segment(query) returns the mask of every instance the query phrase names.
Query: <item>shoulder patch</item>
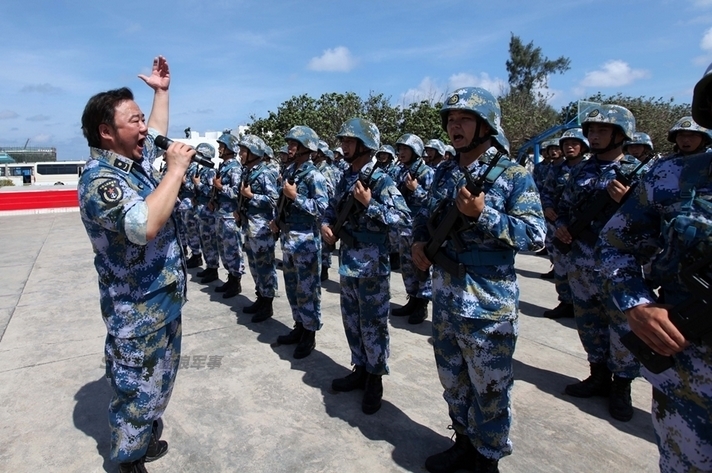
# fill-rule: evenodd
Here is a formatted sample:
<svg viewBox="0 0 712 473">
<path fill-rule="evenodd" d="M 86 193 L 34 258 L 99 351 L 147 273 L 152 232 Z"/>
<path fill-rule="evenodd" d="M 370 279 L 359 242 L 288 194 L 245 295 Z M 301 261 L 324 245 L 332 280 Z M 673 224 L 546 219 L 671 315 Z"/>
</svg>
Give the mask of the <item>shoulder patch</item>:
<svg viewBox="0 0 712 473">
<path fill-rule="evenodd" d="M 98 191 L 102 201 L 108 204 L 114 204 L 120 201 L 123 196 L 123 192 L 119 184 L 118 180 L 114 178 L 110 178 L 98 186 Z"/>
<path fill-rule="evenodd" d="M 119 169 L 123 171 L 128 173 L 130 170 L 132 166 L 131 164 L 117 158 L 114 162 L 114 166 Z"/>
</svg>

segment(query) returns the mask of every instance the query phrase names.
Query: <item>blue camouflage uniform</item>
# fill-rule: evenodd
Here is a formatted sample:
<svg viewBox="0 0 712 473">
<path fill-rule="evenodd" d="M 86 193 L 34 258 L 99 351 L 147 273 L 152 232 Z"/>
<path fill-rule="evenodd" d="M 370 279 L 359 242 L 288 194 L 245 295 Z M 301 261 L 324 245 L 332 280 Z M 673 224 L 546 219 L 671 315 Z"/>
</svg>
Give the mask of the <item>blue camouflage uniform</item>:
<svg viewBox="0 0 712 473">
<path fill-rule="evenodd" d="M 551 160 L 546 160 L 535 165 L 532 174 L 535 183 L 540 193 L 543 188 L 545 180 L 552 166 Z"/>
<path fill-rule="evenodd" d="M 589 363 L 606 365 L 613 374 L 626 379 L 636 378 L 639 373 L 639 363 L 621 343 L 620 337 L 630 330 L 626 322 L 612 305 L 610 300 L 601 289 L 594 249 L 597 237 L 607 221 L 618 207 L 610 204 L 589 226 L 589 230 L 572 242 L 571 249 L 567 256 L 568 262 L 568 279 L 572 294 L 574 306 L 574 314 L 580 339 L 587 354 Z M 609 162 L 597 159 L 597 155 L 593 155 L 573 168 L 566 186 L 559 202 L 556 227 L 568 226 L 577 213 L 578 209 L 590 202 L 592 196 L 598 191 L 605 190 L 608 184 L 616 178 L 616 170 L 627 175 L 640 164 L 634 157 L 626 155 L 618 161 Z"/>
<path fill-rule="evenodd" d="M 656 297 L 643 278 L 639 267 L 652 258 L 651 280 L 665 291 L 666 304 L 677 305 L 693 295 L 680 278 L 681 267 L 710 256 L 712 245 L 712 153 L 690 157 L 675 157 L 661 161 L 645 176 L 633 194 L 603 228 L 598 244 L 598 253 L 606 289 L 620 310 L 625 311 L 641 304 L 655 303 Z M 643 374 L 653 387 L 652 415 L 660 457 L 660 471 L 665 472 L 712 471 L 712 349 L 710 342 L 693 341 L 683 351 L 673 356 L 674 366 L 657 375 L 643 369 Z"/>
<path fill-rule="evenodd" d="M 423 159 L 414 154 L 412 162 L 407 165 L 402 165 L 396 184 L 407 204 L 412 215 L 416 215 L 427 202 L 430 189 L 433 182 L 434 171 L 426 165 Z M 423 280 L 418 277 L 412 260 L 411 249 L 413 241 L 412 226 L 403 226 L 399 228 L 400 232 L 399 244 L 401 268 L 401 272 L 407 295 L 412 298 L 431 300 L 432 296 L 431 279 L 429 275 Z M 419 182 L 414 192 L 409 190 L 405 187 L 405 178 L 409 174 Z"/>
<path fill-rule="evenodd" d="M 285 177 L 293 176 L 297 189 L 297 198 L 288 204 L 284 222 L 285 230 L 280 232 L 284 263 L 283 272 L 286 292 L 295 322 L 300 323 L 309 331 L 318 331 L 321 327 L 321 287 L 319 277 L 322 244 L 320 226 L 325 211 L 329 203 L 325 178 L 316 168 L 311 159 L 307 159 L 298 169 L 294 169 L 295 164 L 290 164 L 285 171 Z"/>
<path fill-rule="evenodd" d="M 514 265 L 515 253 L 524 250 L 536 250 L 543 247 L 546 229 L 539 197 L 532 176 L 522 167 L 503 158 L 485 184 L 485 207 L 479 218 L 459 233 L 467 251 L 458 253 L 450 238 L 443 250 L 449 258 L 464 264 L 467 270 L 464 279 L 451 275 L 438 265 L 432 267 L 433 315 L 433 342 L 438 372 L 455 432 L 468 436 L 475 449 L 488 458 L 498 459 L 512 452 L 509 434 L 511 423 L 510 396 L 513 383 L 512 362 L 518 330 L 518 310 L 519 292 Z M 414 241 L 428 241 L 427 222 L 442 199 L 455 199 L 457 191 L 467 184 L 457 158 L 442 163 L 435 175 L 429 201 L 416 216 L 414 227 Z M 467 170 L 474 178 L 484 172 L 486 165 L 476 160 Z M 493 146 L 479 160 L 489 162 L 498 152 Z"/>
<path fill-rule="evenodd" d="M 198 171 L 198 164 L 192 161 L 186 172 L 185 181 L 182 186 L 178 196 L 180 202 L 179 209 L 181 218 L 185 231 L 186 241 L 191 251 L 192 255 L 201 255 L 201 249 L 198 217 L 196 212 L 195 197 L 195 185 L 192 178 L 196 176 Z"/>
<path fill-rule="evenodd" d="M 326 184 L 328 198 L 331 200 L 334 195 L 336 186 L 341 178 L 342 174 L 341 172 L 336 170 L 334 166 L 325 159 L 316 165 L 317 170 L 324 176 Z M 321 260 L 322 268 L 327 267 L 327 268 L 331 267 L 331 253 L 334 249 L 322 241 L 322 255 Z M 327 147 L 325 151 L 331 152 Z"/>
<path fill-rule="evenodd" d="M 236 158 L 231 158 L 224 161 L 219 167 L 216 178 L 220 180 L 223 187 L 216 195 L 216 207 L 217 227 L 219 242 L 218 250 L 222 261 L 229 274 L 239 279 L 245 271 L 242 250 L 242 235 L 235 221 L 234 213 L 237 208 L 237 200 L 240 193 L 242 174 L 242 166 Z"/>
<path fill-rule="evenodd" d="M 213 268 L 217 269 L 219 266 L 219 243 L 217 235 L 217 225 L 216 214 L 214 204 L 211 203 L 213 192 L 212 184 L 216 176 L 216 169 L 204 167 L 199 167 L 197 175 L 200 182 L 196 186 L 196 212 L 199 218 L 199 232 L 203 254 L 207 268 Z"/>
<path fill-rule="evenodd" d="M 181 245 L 177 231 L 177 212 L 169 219 L 153 240 L 147 240 L 148 209 L 145 199 L 158 187 L 159 175 L 152 165 L 157 153 L 154 144 L 155 130 L 151 130 L 144 143 L 142 160 L 138 162 L 106 150 L 91 148 L 91 155 L 80 178 L 78 189 L 81 218 L 93 247 L 99 285 L 101 312 L 108 332 L 105 343 L 106 373 L 114 392 L 109 407 L 109 421 L 111 432 L 110 459 L 115 462 L 126 463 L 138 460 L 146 454 L 154 420 L 161 418 L 170 398 L 179 364 L 181 337 L 181 311 L 186 298 L 186 272 Z"/>
<path fill-rule="evenodd" d="M 247 174 L 247 184 L 254 195 L 249 199 L 244 199 L 244 207 L 241 213 L 241 225 L 245 240 L 245 249 L 250 271 L 254 280 L 257 293 L 263 297 L 273 298 L 278 287 L 275 254 L 275 240 L 269 226 L 269 222 L 274 219 L 275 208 L 278 197 L 278 189 L 275 175 L 266 162 L 261 162 L 250 169 L 245 168 L 243 172 Z"/>
<path fill-rule="evenodd" d="M 339 203 L 352 194 L 359 177 L 366 183 L 370 173 L 371 201 L 367 207 L 347 220 L 343 228 L 354 240 L 354 246 L 345 243 L 342 238 L 339 253 L 339 268 L 341 292 L 341 310 L 344 327 L 351 352 L 351 361 L 353 365 L 365 368 L 366 372 L 376 375 L 388 374 L 389 339 L 388 320 L 390 305 L 390 271 L 388 231 L 391 226 L 411 226 L 409 210 L 403 198 L 390 177 L 380 169 L 372 170 L 374 164 L 368 163 L 358 172 L 348 169 L 337 186 L 335 194 L 327 211 L 324 223 L 333 226 L 336 222 L 339 210 Z"/>
</svg>

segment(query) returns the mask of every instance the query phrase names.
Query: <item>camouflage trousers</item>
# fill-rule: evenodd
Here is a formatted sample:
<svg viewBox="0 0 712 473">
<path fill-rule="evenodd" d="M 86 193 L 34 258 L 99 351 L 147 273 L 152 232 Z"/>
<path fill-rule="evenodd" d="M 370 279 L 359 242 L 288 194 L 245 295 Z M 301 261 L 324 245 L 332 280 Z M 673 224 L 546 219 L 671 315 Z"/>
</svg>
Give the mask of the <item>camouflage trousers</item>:
<svg viewBox="0 0 712 473">
<path fill-rule="evenodd" d="M 330 245 L 322 241 L 321 263 L 323 267 L 331 267 L 332 252 L 334 251 L 335 247 L 334 245 Z"/>
<path fill-rule="evenodd" d="M 198 205 L 199 226 L 201 245 L 207 268 L 219 268 L 219 256 L 217 230 L 217 222 L 215 213 L 207 209 L 207 205 Z"/>
<path fill-rule="evenodd" d="M 110 460 L 119 463 L 135 461 L 145 454 L 149 443 L 153 422 L 162 416 L 170 399 L 179 364 L 181 341 L 181 320 L 180 316 L 157 331 L 146 336 L 130 339 L 122 339 L 107 335 L 105 346 L 106 366 L 106 375 L 114 392 L 109 407 L 109 422 L 111 433 Z"/>
<path fill-rule="evenodd" d="M 433 344 L 439 377 L 444 390 L 443 396 L 447 403 L 452 424 L 456 432 L 467 436 L 478 451 L 489 458 L 498 459 L 512 453 L 512 443 L 509 436 L 512 421 L 511 410 L 511 390 L 514 382 L 512 363 L 519 324 L 515 321 L 495 321 L 461 317 L 455 314 L 444 299 L 435 296 L 433 311 Z"/>
<path fill-rule="evenodd" d="M 221 214 L 217 214 L 217 227 L 219 243 L 218 249 L 220 257 L 226 270 L 233 276 L 239 277 L 245 272 L 242 245 L 242 235 L 232 214 L 227 215 Z"/>
<path fill-rule="evenodd" d="M 691 345 L 675 356 L 675 366 L 657 375 L 651 373 L 644 369 L 643 373 L 653 387 L 652 417 L 660 458 L 659 464 L 661 472 L 708 472 L 712 470 L 712 345 Z"/>
<path fill-rule="evenodd" d="M 568 257 L 558 250 L 552 245 L 552 249 L 548 251 L 553 261 L 554 279 L 555 286 L 559 302 L 572 303 L 573 297 L 571 293 L 571 288 L 568 279 Z"/>
<path fill-rule="evenodd" d="M 381 276 L 366 278 L 357 278 L 340 276 L 341 293 L 340 298 L 342 319 L 346 336 L 351 352 L 351 361 L 353 365 L 364 367 L 369 374 L 384 375 L 390 372 L 387 364 L 390 352 L 389 341 L 388 319 L 390 308 L 390 285 L 388 276 Z"/>
<path fill-rule="evenodd" d="M 401 272 L 407 295 L 411 297 L 415 297 L 430 300 L 432 299 L 432 284 L 430 272 L 429 271 L 425 281 L 421 281 L 417 276 L 416 269 L 412 259 L 411 247 L 413 243 L 413 236 L 409 232 L 400 234 L 400 243 L 399 250 L 400 254 Z"/>
<path fill-rule="evenodd" d="M 581 253 L 581 245 L 575 245 L 569 255 L 569 267 L 568 276 L 574 308 L 574 315 L 578 333 L 583 347 L 587 354 L 589 363 L 607 363 L 609 369 L 616 375 L 631 379 L 640 375 L 640 364 L 619 339 L 631 330 L 624 315 L 602 289 L 599 273 L 595 269 L 595 265 L 592 255 L 594 249 L 586 247 Z"/>
<path fill-rule="evenodd" d="M 317 331 L 322 327 L 321 314 L 321 303 L 320 262 L 321 262 L 320 251 L 315 252 L 305 252 L 293 253 L 283 252 L 283 274 L 286 294 L 290 304 L 294 321 L 302 323 L 305 328 L 311 331 Z"/>
<path fill-rule="evenodd" d="M 263 236 L 262 238 L 245 236 L 245 253 L 248 261 L 249 269 L 255 283 L 256 291 L 263 297 L 273 298 L 278 287 L 275 254 L 275 240 L 271 233 Z"/>
<path fill-rule="evenodd" d="M 195 209 L 191 208 L 181 211 L 181 218 L 185 231 L 186 239 L 182 242 L 187 243 L 193 255 L 201 254 L 200 225 L 198 217 Z"/>
</svg>

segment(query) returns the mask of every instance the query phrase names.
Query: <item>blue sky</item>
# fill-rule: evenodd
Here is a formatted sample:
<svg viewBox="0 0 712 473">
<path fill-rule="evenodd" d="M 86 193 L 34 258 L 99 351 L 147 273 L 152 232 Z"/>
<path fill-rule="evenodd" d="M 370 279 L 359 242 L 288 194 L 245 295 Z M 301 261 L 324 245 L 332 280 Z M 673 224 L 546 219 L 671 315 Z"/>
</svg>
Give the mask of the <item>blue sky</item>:
<svg viewBox="0 0 712 473">
<path fill-rule="evenodd" d="M 153 56 L 166 55 L 172 71 L 170 136 L 180 137 L 185 126 L 201 132 L 233 128 L 248 121 L 251 114 L 263 116 L 294 95 L 353 91 L 364 97 L 371 91 L 388 95 L 395 106 L 423 98 L 436 98 L 458 86 L 479 85 L 499 94 L 507 82 L 506 64 L 510 32 L 541 47 L 551 59 L 564 55 L 572 60 L 569 72 L 549 79 L 551 102 L 555 108 L 594 92 L 674 98 L 676 102 L 690 102 L 692 88 L 712 59 L 712 0 L 570 0 L 565 2 L 529 0 L 350 1 L 340 0 L 303 2 L 219 0 L 135 1 L 69 1 L 3 0 L 0 8 L 0 146 L 24 146 L 56 146 L 59 159 L 83 159 L 89 154 L 80 130 L 80 116 L 88 98 L 99 91 L 124 86 L 131 87 L 146 115 L 150 111 L 151 91 L 136 77 L 137 73 L 149 73 Z"/>
</svg>

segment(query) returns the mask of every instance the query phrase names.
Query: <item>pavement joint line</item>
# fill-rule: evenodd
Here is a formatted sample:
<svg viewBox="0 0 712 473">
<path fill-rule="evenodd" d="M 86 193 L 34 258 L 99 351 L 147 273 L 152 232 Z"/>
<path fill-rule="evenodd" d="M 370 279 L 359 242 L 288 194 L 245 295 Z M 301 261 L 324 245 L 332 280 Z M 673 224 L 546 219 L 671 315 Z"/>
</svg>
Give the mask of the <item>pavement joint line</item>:
<svg viewBox="0 0 712 473">
<path fill-rule="evenodd" d="M 42 346 L 51 346 L 67 344 L 78 342 L 82 342 L 96 340 L 98 339 L 103 340 L 105 339 L 106 335 L 97 336 L 88 338 L 67 340 L 63 340 L 55 342 L 50 342 L 42 343 Z M 17 350 L 26 348 L 29 346 L 36 346 L 36 344 L 32 345 L 23 345 L 8 349 L 0 349 L 0 354 L 10 353 Z"/>
<path fill-rule="evenodd" d="M 572 356 L 572 357 L 584 360 L 586 359 L 586 357 L 578 354 L 573 353 L 569 351 L 565 351 L 559 348 L 554 347 L 531 338 L 522 336 L 520 331 L 520 333 L 518 336 L 519 339 L 525 339 L 531 343 L 536 344 L 540 346 L 548 348 L 565 355 Z M 516 354 L 516 348 L 515 350 L 515 356 Z"/>
<path fill-rule="evenodd" d="M 189 333 L 183 333 L 182 336 L 184 338 L 200 334 L 228 329 L 234 328 L 234 324 L 230 324 L 232 325 L 222 327 L 218 327 Z"/>
<path fill-rule="evenodd" d="M 84 358 L 92 356 L 102 355 L 103 351 L 91 353 L 60 359 L 53 360 L 22 366 L 0 371 L 0 374 L 10 373 L 16 371 L 28 369 L 62 362 L 77 359 Z"/>
</svg>

